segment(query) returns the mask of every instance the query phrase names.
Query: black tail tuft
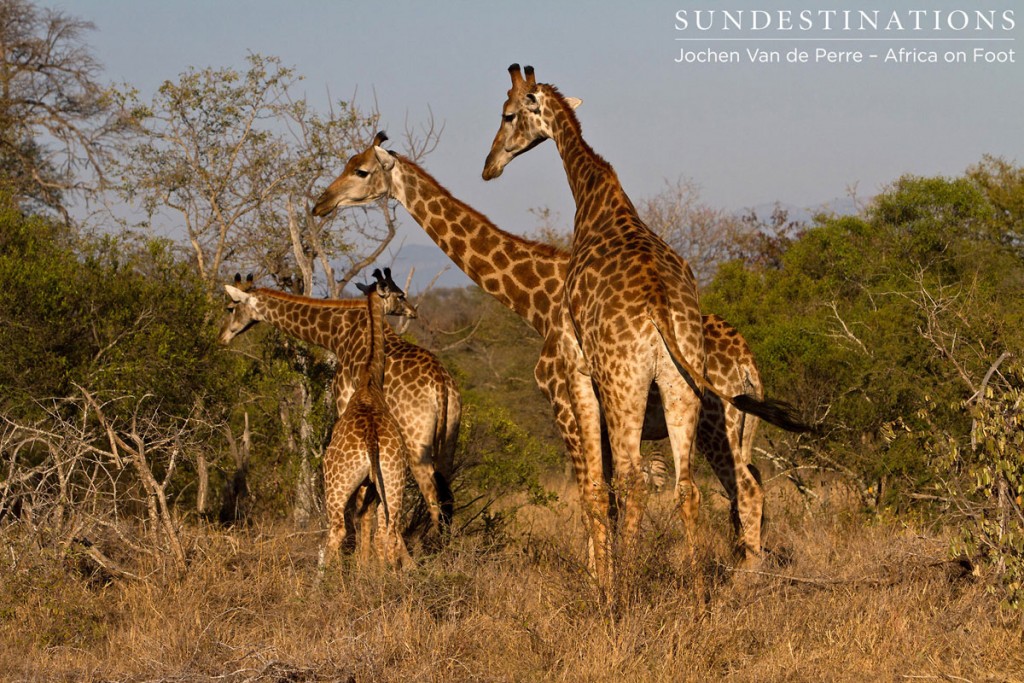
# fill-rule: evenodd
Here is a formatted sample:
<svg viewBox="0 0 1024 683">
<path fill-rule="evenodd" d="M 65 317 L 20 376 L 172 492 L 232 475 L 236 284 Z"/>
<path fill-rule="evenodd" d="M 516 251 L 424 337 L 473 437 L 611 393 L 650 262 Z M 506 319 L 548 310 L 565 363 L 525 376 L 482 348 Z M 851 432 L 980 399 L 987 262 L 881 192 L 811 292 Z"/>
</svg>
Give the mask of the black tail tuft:
<svg viewBox="0 0 1024 683">
<path fill-rule="evenodd" d="M 784 430 L 797 433 L 813 432 L 814 428 L 798 419 L 793 408 L 785 402 L 767 399 L 759 399 L 749 394 L 740 394 L 733 397 L 733 405 L 741 411 L 754 415 Z"/>
</svg>

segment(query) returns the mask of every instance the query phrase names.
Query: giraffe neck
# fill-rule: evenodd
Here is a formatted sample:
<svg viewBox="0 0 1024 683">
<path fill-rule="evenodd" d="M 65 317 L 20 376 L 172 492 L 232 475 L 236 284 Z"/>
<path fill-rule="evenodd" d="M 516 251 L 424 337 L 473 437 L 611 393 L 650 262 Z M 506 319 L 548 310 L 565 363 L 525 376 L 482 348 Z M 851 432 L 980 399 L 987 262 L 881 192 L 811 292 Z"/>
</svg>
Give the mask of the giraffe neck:
<svg viewBox="0 0 1024 683">
<path fill-rule="evenodd" d="M 298 296 L 267 289 L 258 289 L 253 292 L 257 297 L 264 321 L 290 335 L 305 341 L 328 349 L 337 354 L 341 351 L 341 346 L 351 342 L 351 334 L 365 322 L 365 303 L 362 299 L 340 300 L 324 300 Z"/>
<path fill-rule="evenodd" d="M 577 208 L 577 233 L 574 239 L 579 237 L 580 217 L 587 217 L 587 224 L 592 224 L 597 216 L 606 211 L 613 211 L 623 206 L 635 214 L 635 209 L 623 190 L 620 182 L 612 166 L 592 149 L 583 137 L 580 125 L 573 111 L 562 95 L 553 86 L 541 84 L 547 95 L 545 102 L 550 103 L 551 111 L 549 115 L 553 138 L 560 154 Z"/>
<path fill-rule="evenodd" d="M 368 361 L 360 385 L 383 392 L 385 367 L 384 328 L 384 318 L 383 301 L 379 295 L 374 292 L 367 296 L 366 308 L 369 316 L 369 335 L 370 345 Z"/>
<path fill-rule="evenodd" d="M 524 319 L 543 336 L 552 325 L 551 301 L 563 282 L 568 260 L 567 254 L 549 245 L 525 239 L 501 230 L 482 214 L 454 197 L 422 168 L 405 158 L 398 155 L 392 177 L 392 196 L 400 202 L 431 238 L 474 282 Z"/>
</svg>

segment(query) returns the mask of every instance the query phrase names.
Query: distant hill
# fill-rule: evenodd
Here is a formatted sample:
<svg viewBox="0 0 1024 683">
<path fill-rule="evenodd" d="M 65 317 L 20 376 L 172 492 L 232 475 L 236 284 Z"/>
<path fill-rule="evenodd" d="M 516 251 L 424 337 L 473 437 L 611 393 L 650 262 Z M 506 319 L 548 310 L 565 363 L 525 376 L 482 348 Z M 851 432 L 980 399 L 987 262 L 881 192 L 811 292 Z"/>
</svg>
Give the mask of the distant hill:
<svg viewBox="0 0 1024 683">
<path fill-rule="evenodd" d="M 815 214 L 821 213 L 832 214 L 843 216 L 856 214 L 859 210 L 858 205 L 861 207 L 870 202 L 870 198 L 863 198 L 837 197 L 812 207 L 804 207 L 793 204 L 781 202 L 761 204 L 750 208 L 760 217 L 765 218 L 770 217 L 776 206 L 778 206 L 787 211 L 790 220 L 809 223 Z"/>
<path fill-rule="evenodd" d="M 396 274 L 396 280 L 403 284 L 410 269 L 415 268 L 412 282 L 408 293 L 413 296 L 423 292 L 430 285 L 432 280 L 437 277 L 434 288 L 460 288 L 473 284 L 469 277 L 458 268 L 439 247 L 433 244 L 404 244 L 393 260 L 391 267 Z"/>
</svg>

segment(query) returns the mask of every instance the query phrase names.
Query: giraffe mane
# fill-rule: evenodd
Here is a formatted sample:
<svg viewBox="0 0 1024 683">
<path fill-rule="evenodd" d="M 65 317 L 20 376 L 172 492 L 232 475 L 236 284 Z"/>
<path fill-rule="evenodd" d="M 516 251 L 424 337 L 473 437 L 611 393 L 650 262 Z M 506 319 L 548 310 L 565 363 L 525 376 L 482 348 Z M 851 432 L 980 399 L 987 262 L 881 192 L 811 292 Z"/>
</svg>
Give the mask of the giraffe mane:
<svg viewBox="0 0 1024 683">
<path fill-rule="evenodd" d="M 406 166 L 432 184 L 436 185 L 445 198 L 463 207 L 479 221 L 486 224 L 492 229 L 506 238 L 530 248 L 539 250 L 551 258 L 566 257 L 566 252 L 552 245 L 513 234 L 502 229 L 491 221 L 482 213 L 452 195 L 446 187 L 440 183 L 424 169 L 406 157 L 396 153 L 391 153 L 403 162 Z"/>
<path fill-rule="evenodd" d="M 568 118 L 570 124 L 576 134 L 584 147 L 589 153 L 593 157 L 594 161 L 614 173 L 612 165 L 593 149 L 586 140 L 582 133 L 582 127 L 577 116 L 572 106 L 570 106 L 566 98 L 557 87 L 551 84 L 542 83 L 544 84 L 537 84 L 534 88 L 544 90 L 553 97 L 553 98 L 564 111 Z"/>
<path fill-rule="evenodd" d="M 265 288 L 259 288 L 250 292 L 259 295 L 265 295 L 269 297 L 281 300 L 328 308 L 355 308 L 365 306 L 365 302 L 362 298 L 356 299 L 322 299 L 293 294 L 277 290 Z"/>
</svg>

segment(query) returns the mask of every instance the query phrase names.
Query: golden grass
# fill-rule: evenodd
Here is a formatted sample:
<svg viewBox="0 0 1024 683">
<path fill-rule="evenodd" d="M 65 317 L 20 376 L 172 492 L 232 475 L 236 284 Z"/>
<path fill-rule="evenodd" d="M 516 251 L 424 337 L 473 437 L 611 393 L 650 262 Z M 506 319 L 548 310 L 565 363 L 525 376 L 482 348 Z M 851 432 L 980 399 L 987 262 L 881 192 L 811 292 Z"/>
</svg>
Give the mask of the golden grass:
<svg viewBox="0 0 1024 683">
<path fill-rule="evenodd" d="M 717 494 L 707 492 L 695 578 L 669 503 L 653 499 L 642 549 L 631 565 L 634 577 L 622 611 L 614 615 L 600 604 L 585 574 L 582 531 L 571 505 L 522 511 L 515 529 L 499 544 L 464 536 L 403 574 L 339 562 L 321 578 L 315 562 L 320 536 L 271 528 L 242 531 L 188 530 L 195 550 L 187 573 L 173 577 L 155 570 L 144 578 L 100 585 L 71 570 L 70 561 L 4 540 L 0 592 L 0 680 L 235 681 L 1024 681 L 1020 615 L 1002 615 L 983 583 L 961 575 L 946 559 L 944 535 L 897 519 L 867 524 L 845 506 L 817 504 L 811 508 L 774 496 L 769 536 L 775 559 L 757 574 L 730 570 L 726 516 Z"/>
</svg>

